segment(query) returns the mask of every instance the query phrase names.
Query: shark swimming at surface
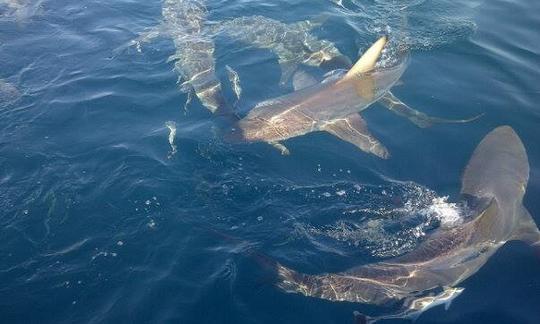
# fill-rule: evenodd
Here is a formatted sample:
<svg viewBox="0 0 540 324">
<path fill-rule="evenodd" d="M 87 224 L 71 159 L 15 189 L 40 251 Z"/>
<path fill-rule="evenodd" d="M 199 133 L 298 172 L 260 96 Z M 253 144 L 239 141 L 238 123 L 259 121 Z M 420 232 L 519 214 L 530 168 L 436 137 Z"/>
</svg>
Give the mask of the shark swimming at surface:
<svg viewBox="0 0 540 324">
<path fill-rule="evenodd" d="M 291 80 L 295 91 L 315 84 L 319 82 L 313 75 L 308 75 L 303 68 L 307 66 L 337 71 L 351 68 L 352 64 L 349 58 L 342 53 L 332 42 L 313 36 L 313 30 L 323 25 L 327 20 L 325 16 L 320 16 L 314 19 L 301 21 L 293 23 L 285 23 L 263 16 L 247 16 L 224 21 L 209 27 L 214 35 L 223 35 L 244 43 L 248 46 L 267 49 L 273 52 L 277 57 L 281 72 L 280 86 L 286 86 Z M 412 108 L 388 91 L 378 101 L 381 105 L 398 115 L 406 118 L 417 126 L 423 128 L 429 127 L 437 123 L 462 123 L 471 121 L 475 119 L 446 119 L 429 116 Z M 235 91 L 238 100 L 240 96 L 239 91 Z M 241 89 L 238 85 L 234 85 L 236 89 Z"/>
<path fill-rule="evenodd" d="M 162 10 L 163 21 L 161 25 L 145 33 L 131 44 L 140 48 L 140 42 L 147 42 L 161 35 L 169 35 L 175 44 L 176 52 L 168 61 L 175 61 L 175 70 L 180 74 L 179 81 L 182 91 L 189 93 L 187 105 L 190 101 L 192 92 L 196 95 L 204 106 L 213 113 L 221 108 L 226 113 L 231 113 L 222 92 L 221 83 L 217 76 L 214 56 L 215 48 L 214 38 L 219 35 L 228 37 L 252 47 L 268 49 L 276 54 L 281 71 L 280 85 L 284 86 L 295 76 L 303 73 L 297 69 L 301 65 L 330 68 L 351 68 L 351 62 L 332 42 L 315 37 L 311 32 L 325 22 L 326 17 L 322 16 L 312 20 L 306 20 L 288 24 L 263 16 L 248 16 L 212 23 L 206 22 L 207 10 L 202 0 L 189 1 L 185 0 L 180 1 L 164 0 Z M 435 123 L 447 123 L 466 122 L 471 120 L 451 120 L 432 117 L 411 108 L 388 91 L 378 101 L 393 112 L 405 117 L 420 127 L 428 127 Z M 241 91 L 238 74 L 227 65 L 227 72 L 238 101 Z M 295 83 L 295 90 L 311 84 L 305 83 Z"/>
<path fill-rule="evenodd" d="M 284 154 L 288 154 L 288 149 L 278 142 L 294 137 L 303 135 L 315 131 L 326 131 L 340 138 L 353 144 L 363 150 L 374 154 L 382 158 L 387 158 L 389 154 L 385 147 L 374 138 L 368 131 L 365 123 L 358 113 L 380 98 L 400 77 L 406 67 L 404 62 L 393 68 L 381 72 L 373 71 L 376 63 L 387 41 L 386 37 L 382 37 L 362 56 L 349 72 L 340 78 L 302 89 L 279 98 L 261 103 L 251 110 L 248 115 L 238 122 L 238 131 L 241 138 L 249 142 L 263 141 L 277 146 Z"/>
<path fill-rule="evenodd" d="M 400 78 L 406 68 L 408 57 L 407 51 L 399 51 L 397 63 L 387 67 L 376 68 L 377 63 L 387 43 L 386 37 L 382 37 L 370 47 L 352 68 L 346 73 L 332 75 L 319 84 L 296 87 L 298 90 L 290 94 L 258 104 L 239 122 L 236 137 L 248 142 L 260 141 L 269 143 L 280 149 L 283 154 L 289 154 L 288 150 L 280 141 L 318 131 L 325 131 L 356 146 L 364 151 L 385 159 L 390 156 L 388 151 L 369 131 L 365 122 L 359 113 L 378 100 L 386 107 L 399 115 L 404 116 L 420 127 L 426 127 L 437 122 L 461 123 L 471 121 L 479 117 L 463 120 L 450 120 L 431 117 L 412 109 L 402 102 L 389 91 Z"/>
<path fill-rule="evenodd" d="M 278 263 L 272 264 L 277 274 L 277 285 L 284 291 L 332 301 L 344 301 L 394 307 L 396 303 L 401 303 L 401 310 L 392 314 L 375 317 L 367 317 L 359 313 L 355 314 L 359 322 L 370 323 L 385 319 L 400 318 L 416 319 L 423 311 L 443 303 L 448 307 L 451 301 L 462 293 L 464 288 L 457 286 L 476 273 L 501 246 L 512 240 L 521 240 L 540 249 L 540 231 L 531 216 L 522 204 L 529 176 L 529 165 L 526 151 L 518 135 L 509 126 L 502 126 L 489 133 L 476 148 L 464 172 L 462 180 L 461 195 L 470 207 L 471 212 L 461 224 L 448 227 L 441 227 L 428 236 L 416 249 L 404 255 L 376 263 L 359 266 L 343 272 L 313 275 L 303 274 Z"/>
</svg>

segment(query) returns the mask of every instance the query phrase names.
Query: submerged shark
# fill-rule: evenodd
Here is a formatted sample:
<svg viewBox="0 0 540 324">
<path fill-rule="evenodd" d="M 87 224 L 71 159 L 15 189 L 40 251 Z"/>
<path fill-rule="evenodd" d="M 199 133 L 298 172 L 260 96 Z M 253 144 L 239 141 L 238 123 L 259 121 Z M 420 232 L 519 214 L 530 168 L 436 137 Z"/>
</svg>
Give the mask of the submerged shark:
<svg viewBox="0 0 540 324">
<path fill-rule="evenodd" d="M 42 0 L 37 0 L 33 1 L 29 0 L 0 0 L 0 20 L 5 19 L 14 20 L 20 23 L 24 23 L 28 19 L 37 14 L 41 9 L 41 4 Z"/>
<path fill-rule="evenodd" d="M 388 151 L 369 131 L 365 122 L 359 113 L 373 103 L 378 101 L 393 112 L 405 117 L 420 127 L 427 127 L 434 123 L 459 123 L 471 121 L 479 117 L 462 120 L 450 120 L 428 116 L 409 107 L 392 94 L 390 90 L 400 78 L 406 67 L 408 56 L 406 50 L 397 50 L 399 58 L 393 66 L 376 68 L 377 63 L 387 42 L 387 37 L 382 37 L 370 47 L 351 69 L 345 73 L 335 73 L 320 83 L 303 88 L 296 84 L 304 84 L 305 80 L 300 82 L 292 81 L 298 91 L 258 104 L 238 124 L 235 136 L 249 142 L 263 141 L 272 144 L 284 154 L 289 154 L 288 150 L 280 141 L 316 131 L 325 131 L 356 146 L 364 151 L 385 159 L 390 155 Z"/>
<path fill-rule="evenodd" d="M 338 67 L 347 67 L 352 64 L 347 57 L 340 53 L 333 43 L 327 40 L 321 40 L 312 35 L 310 31 L 324 23 L 325 17 L 288 24 L 262 16 L 248 16 L 212 23 L 206 21 L 207 11 L 202 0 L 165 0 L 162 8 L 163 23 L 142 34 L 139 38 L 129 44 L 137 46 L 140 50 L 140 43 L 146 43 L 159 36 L 167 35 L 172 38 L 176 48 L 176 53 L 170 57 L 168 61 L 175 61 L 175 69 L 180 75 L 179 82 L 182 86 L 182 90 L 191 94 L 193 90 L 205 107 L 214 112 L 225 104 L 220 83 L 216 75 L 214 53 L 215 49 L 214 38 L 218 36 L 225 36 L 253 47 L 272 50 L 278 57 L 278 61 L 282 71 L 282 77 L 280 82 L 283 86 L 292 76 L 299 64 L 303 64 L 318 67 L 331 61 Z M 235 71 L 227 67 L 230 81 L 238 77 Z M 241 90 L 238 86 L 233 90 L 238 98 Z"/>
<path fill-rule="evenodd" d="M 170 36 L 175 46 L 176 52 L 169 58 L 168 62 L 174 61 L 174 68 L 180 76 L 178 82 L 181 86 L 181 90 L 189 94 L 194 93 L 208 110 L 215 112 L 219 109 L 225 107 L 226 102 L 222 93 L 221 83 L 216 75 L 214 54 L 215 46 L 213 39 L 206 31 L 206 19 L 208 12 L 203 0 L 164 0 L 162 6 L 163 21 L 160 25 L 142 34 L 138 39 L 129 44 L 136 45 L 139 50 L 141 42 L 148 42 L 160 36 Z"/>
<path fill-rule="evenodd" d="M 236 18 L 223 21 L 208 27 L 212 34 L 224 36 L 256 48 L 268 49 L 277 55 L 281 71 L 280 85 L 285 85 L 290 79 L 300 64 L 317 67 L 325 65 L 340 67 L 350 67 L 352 63 L 347 56 L 343 55 L 333 43 L 327 40 L 315 37 L 311 31 L 325 23 L 326 17 L 322 16 L 312 20 L 306 20 L 288 24 L 263 16 L 256 15 Z"/>
<path fill-rule="evenodd" d="M 356 313 L 358 321 L 370 323 L 383 319 L 398 318 L 414 319 L 424 311 L 436 305 L 449 303 L 463 291 L 459 284 L 477 272 L 500 247 L 510 240 L 522 240 L 540 249 L 540 231 L 531 216 L 522 204 L 529 176 L 529 166 L 526 151 L 520 139 L 513 129 L 507 126 L 502 126 L 489 133 L 476 148 L 464 172 L 462 182 L 461 195 L 471 208 L 472 212 L 461 225 L 439 228 L 414 250 L 407 254 L 381 262 L 359 266 L 343 272 L 314 275 L 302 274 L 278 263 L 273 263 L 278 276 L 278 286 L 287 292 L 334 301 L 345 301 L 387 306 L 401 303 L 401 311 L 394 314 L 372 318 Z"/>
</svg>

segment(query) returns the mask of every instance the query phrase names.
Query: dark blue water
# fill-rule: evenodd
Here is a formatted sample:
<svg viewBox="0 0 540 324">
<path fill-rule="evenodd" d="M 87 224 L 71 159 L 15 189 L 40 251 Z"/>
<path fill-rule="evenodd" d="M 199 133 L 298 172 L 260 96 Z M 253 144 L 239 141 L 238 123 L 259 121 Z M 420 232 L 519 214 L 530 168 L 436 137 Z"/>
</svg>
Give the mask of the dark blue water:
<svg viewBox="0 0 540 324">
<path fill-rule="evenodd" d="M 444 124 L 423 130 L 375 104 L 364 114 L 371 130 L 392 152 L 391 160 L 381 160 L 327 134 L 316 133 L 286 141 L 292 155 L 284 156 L 266 144 L 231 144 L 220 140 L 212 116 L 196 99 L 184 110 L 188 95 L 178 90 L 177 74 L 167 59 L 176 50 L 167 36 L 142 47 L 142 51 L 123 47 L 145 30 L 161 22 L 161 1 L 27 1 L 18 9 L 0 0 L 0 323 L 351 323 L 354 310 L 380 315 L 384 310 L 360 304 L 330 302 L 282 292 L 275 287 L 264 270 L 246 252 L 255 249 L 293 268 L 312 273 L 341 271 L 355 265 L 378 261 L 410 251 L 440 222 L 452 217 L 460 187 L 460 175 L 474 148 L 485 134 L 498 125 L 511 125 L 526 144 L 532 171 L 524 204 L 540 224 L 540 127 L 540 42 L 540 2 L 532 0 L 468 2 L 439 0 L 409 1 L 407 29 L 412 50 L 410 64 L 394 93 L 414 108 L 439 117 L 460 118 L 486 113 L 479 121 L 460 125 Z M 524 243 L 512 242 L 500 249 L 479 272 L 459 285 L 466 289 L 447 312 L 439 306 L 421 315 L 419 323 L 540 323 L 540 258 Z M 331 41 L 352 60 L 390 24 L 389 8 L 396 8 L 393 1 L 342 1 L 342 5 L 322 0 L 269 1 L 207 0 L 210 22 L 257 14 L 289 23 L 327 13 L 330 19 L 313 33 Z M 239 74 L 244 89 L 240 110 L 246 112 L 256 103 L 291 90 L 279 88 L 279 67 L 274 53 L 219 37 L 216 41 L 216 71 L 225 84 L 225 65 L 231 65 Z M 175 125 L 176 135 L 171 146 L 168 125 Z"/>
</svg>

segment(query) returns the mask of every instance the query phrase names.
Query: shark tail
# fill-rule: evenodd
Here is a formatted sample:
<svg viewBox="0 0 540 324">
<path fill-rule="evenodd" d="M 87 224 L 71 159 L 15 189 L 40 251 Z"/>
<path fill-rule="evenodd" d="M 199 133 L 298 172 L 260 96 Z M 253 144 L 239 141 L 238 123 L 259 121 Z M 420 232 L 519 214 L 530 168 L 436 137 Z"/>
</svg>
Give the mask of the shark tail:
<svg viewBox="0 0 540 324">
<path fill-rule="evenodd" d="M 421 128 L 427 128 L 432 126 L 435 124 L 447 124 L 466 123 L 474 121 L 482 117 L 485 114 L 483 113 L 470 118 L 462 119 L 448 119 L 430 116 L 426 114 L 416 110 L 410 107 L 394 95 L 389 91 L 378 101 L 386 108 L 398 115 L 406 118 L 417 126 Z"/>
</svg>

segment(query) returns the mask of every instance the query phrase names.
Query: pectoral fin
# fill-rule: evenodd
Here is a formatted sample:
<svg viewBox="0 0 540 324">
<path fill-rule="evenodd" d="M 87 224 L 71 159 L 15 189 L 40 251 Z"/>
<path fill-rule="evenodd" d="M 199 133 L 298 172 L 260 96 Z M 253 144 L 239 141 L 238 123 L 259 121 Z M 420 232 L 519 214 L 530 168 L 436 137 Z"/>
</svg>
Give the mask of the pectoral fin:
<svg viewBox="0 0 540 324">
<path fill-rule="evenodd" d="M 414 109 L 413 109 L 399 99 L 389 91 L 379 100 L 382 105 L 391 111 L 398 115 L 406 118 L 410 121 L 416 125 L 421 128 L 425 128 L 430 127 L 434 124 L 439 123 L 465 123 L 473 121 L 484 115 L 482 114 L 478 115 L 471 118 L 465 119 L 447 119 L 435 117 L 432 117 Z"/>
<path fill-rule="evenodd" d="M 390 155 L 388 151 L 369 131 L 366 123 L 359 114 L 353 114 L 341 119 L 337 119 L 327 123 L 321 127 L 321 129 L 330 133 L 335 136 L 356 146 L 367 153 L 371 153 L 381 158 L 385 159 L 389 158 Z"/>
</svg>

